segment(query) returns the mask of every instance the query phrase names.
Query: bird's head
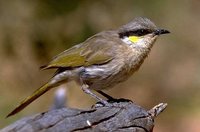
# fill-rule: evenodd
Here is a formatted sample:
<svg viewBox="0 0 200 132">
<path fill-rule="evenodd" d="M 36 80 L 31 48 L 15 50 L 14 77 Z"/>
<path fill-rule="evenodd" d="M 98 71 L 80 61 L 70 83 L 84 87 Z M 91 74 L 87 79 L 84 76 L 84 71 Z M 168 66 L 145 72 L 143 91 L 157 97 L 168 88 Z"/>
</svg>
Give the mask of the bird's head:
<svg viewBox="0 0 200 132">
<path fill-rule="evenodd" d="M 139 18 L 136 18 L 127 24 L 120 27 L 118 31 L 119 35 L 119 36 L 122 40 L 124 42 L 129 45 L 133 47 L 140 47 L 147 48 L 151 47 L 157 38 L 159 36 L 163 34 L 171 33 L 168 30 L 157 28 L 155 24 L 153 22 L 146 18 L 142 17 L 137 17 Z"/>
</svg>

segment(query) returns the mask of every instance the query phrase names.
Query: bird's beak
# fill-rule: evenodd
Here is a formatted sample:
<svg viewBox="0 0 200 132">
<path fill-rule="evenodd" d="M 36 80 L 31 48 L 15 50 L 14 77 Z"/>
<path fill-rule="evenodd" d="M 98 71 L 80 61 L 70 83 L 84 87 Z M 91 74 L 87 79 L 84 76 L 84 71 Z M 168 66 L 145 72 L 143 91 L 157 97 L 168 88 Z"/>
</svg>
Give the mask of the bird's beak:
<svg viewBox="0 0 200 132">
<path fill-rule="evenodd" d="M 154 34 L 157 35 L 167 34 L 170 33 L 168 30 L 162 29 L 158 29 L 154 31 Z"/>
</svg>

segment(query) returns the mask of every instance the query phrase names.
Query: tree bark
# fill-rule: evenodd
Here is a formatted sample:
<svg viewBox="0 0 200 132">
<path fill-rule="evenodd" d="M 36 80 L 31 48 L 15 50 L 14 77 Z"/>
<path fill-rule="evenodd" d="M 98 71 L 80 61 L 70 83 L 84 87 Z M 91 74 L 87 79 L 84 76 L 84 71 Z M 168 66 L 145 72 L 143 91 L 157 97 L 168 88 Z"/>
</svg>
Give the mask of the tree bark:
<svg viewBox="0 0 200 132">
<path fill-rule="evenodd" d="M 17 132 L 15 131 L 22 132 L 61 132 L 76 132 L 81 131 L 86 132 L 95 131 L 100 132 L 98 131 L 108 132 L 106 131 L 139 132 L 152 132 L 154 125 L 154 119 L 166 108 L 167 104 L 161 103 L 148 111 L 145 110 L 141 107 L 131 102 L 121 102 L 117 103 L 112 103 L 112 106 L 108 107 L 102 106 L 97 106 L 92 108 L 88 110 L 82 110 L 69 108 L 65 108 L 52 110 L 42 113 L 37 114 L 29 117 L 25 117 L 21 119 L 1 130 L 1 132 Z"/>
</svg>

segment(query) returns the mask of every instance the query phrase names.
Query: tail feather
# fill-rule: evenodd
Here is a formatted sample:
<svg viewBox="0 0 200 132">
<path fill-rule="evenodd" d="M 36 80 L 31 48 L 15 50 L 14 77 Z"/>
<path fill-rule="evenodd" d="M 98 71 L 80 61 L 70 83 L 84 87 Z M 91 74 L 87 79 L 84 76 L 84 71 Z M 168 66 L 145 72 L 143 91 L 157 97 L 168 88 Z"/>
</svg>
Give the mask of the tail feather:
<svg viewBox="0 0 200 132">
<path fill-rule="evenodd" d="M 47 66 L 48 65 L 42 65 L 44 66 L 40 66 L 39 69 L 41 70 L 45 70 Z"/>
<path fill-rule="evenodd" d="M 21 111 L 22 110 L 31 103 L 46 92 L 52 88 L 52 86 L 47 83 L 47 84 L 44 85 L 38 89 L 30 96 L 29 96 L 22 101 L 13 111 L 8 114 L 6 118 L 15 114 Z"/>
</svg>

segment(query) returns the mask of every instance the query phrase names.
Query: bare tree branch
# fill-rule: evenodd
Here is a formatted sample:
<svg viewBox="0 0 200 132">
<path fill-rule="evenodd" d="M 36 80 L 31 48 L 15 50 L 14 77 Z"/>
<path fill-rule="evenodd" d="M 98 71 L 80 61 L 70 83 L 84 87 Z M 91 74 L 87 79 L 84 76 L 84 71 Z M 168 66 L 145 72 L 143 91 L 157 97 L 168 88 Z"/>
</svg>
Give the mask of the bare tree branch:
<svg viewBox="0 0 200 132">
<path fill-rule="evenodd" d="M 53 110 L 47 112 L 41 113 L 28 117 L 23 118 L 1 130 L 1 132 L 10 132 L 10 131 L 14 132 L 18 131 L 19 132 L 33 132 L 37 131 L 48 132 L 66 132 L 89 131 L 98 131 L 96 132 L 102 131 L 106 132 L 108 131 L 141 132 L 152 132 L 154 125 L 154 118 L 156 117 L 166 108 L 167 104 L 161 103 L 148 111 L 145 110 L 141 107 L 136 105 L 131 102 L 122 102 L 118 103 L 113 103 L 113 107 L 107 107 L 101 106 L 87 110 L 81 110 L 69 108 L 65 108 Z"/>
</svg>

